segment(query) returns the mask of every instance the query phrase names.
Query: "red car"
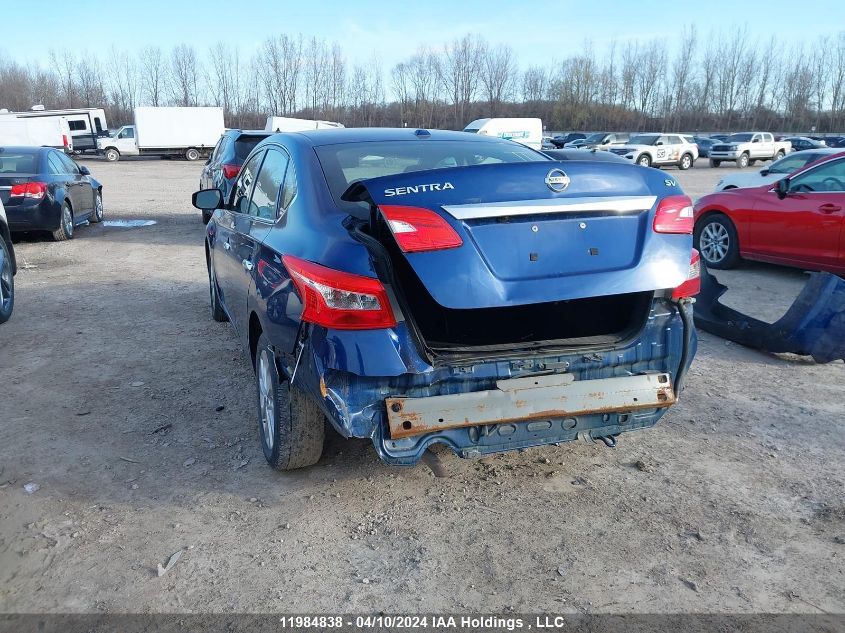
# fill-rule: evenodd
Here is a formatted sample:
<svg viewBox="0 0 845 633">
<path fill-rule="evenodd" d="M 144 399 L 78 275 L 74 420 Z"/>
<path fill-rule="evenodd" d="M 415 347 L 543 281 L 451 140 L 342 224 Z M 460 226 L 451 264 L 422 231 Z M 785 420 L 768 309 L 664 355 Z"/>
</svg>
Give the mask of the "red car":
<svg viewBox="0 0 845 633">
<path fill-rule="evenodd" d="M 845 274 L 845 151 L 830 156 L 799 169 L 780 181 L 753 188 L 733 189 L 707 195 L 698 200 L 694 207 L 695 219 L 694 244 L 708 268 L 729 269 L 744 258 L 840 274 Z"/>
</svg>

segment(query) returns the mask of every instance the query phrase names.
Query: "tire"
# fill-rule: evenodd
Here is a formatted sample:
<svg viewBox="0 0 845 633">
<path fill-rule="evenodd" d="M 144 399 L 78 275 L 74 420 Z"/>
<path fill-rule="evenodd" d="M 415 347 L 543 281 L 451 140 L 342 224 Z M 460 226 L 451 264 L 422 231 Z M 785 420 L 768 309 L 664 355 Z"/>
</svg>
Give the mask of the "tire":
<svg viewBox="0 0 845 633">
<path fill-rule="evenodd" d="M 681 158 L 678 166 L 680 170 L 688 170 L 693 166 L 694 162 L 693 158 L 691 154 L 684 154 Z"/>
<path fill-rule="evenodd" d="M 94 209 L 88 221 L 93 224 L 98 223 L 102 221 L 104 217 L 104 212 L 102 198 L 100 191 L 94 191 Z"/>
<path fill-rule="evenodd" d="M 207 210 L 202 210 L 202 222 L 207 225 L 211 218 L 212 214 L 213 213 Z"/>
<path fill-rule="evenodd" d="M 644 167 L 651 167 L 651 157 L 647 154 L 643 154 L 637 158 L 637 164 Z"/>
<path fill-rule="evenodd" d="M 11 248 L 4 238 L 0 235 L 0 323 L 4 323 L 9 320 L 12 314 L 14 306 L 14 281 L 13 260 L 11 254 Z"/>
<path fill-rule="evenodd" d="M 104 156 L 105 154 L 105 159 L 109 162 L 115 162 L 119 161 L 120 157 L 119 151 L 113 148 L 110 148 L 105 151 Z"/>
<path fill-rule="evenodd" d="M 742 153 L 736 162 L 736 166 L 741 169 L 748 167 L 749 163 L 749 155 L 746 153 Z"/>
<path fill-rule="evenodd" d="M 784 150 L 779 150 L 774 157 L 773 160 L 779 160 L 785 157 L 786 154 Z"/>
<path fill-rule="evenodd" d="M 721 162 L 720 160 L 709 159 L 709 164 L 711 168 L 717 168 L 720 166 Z"/>
<path fill-rule="evenodd" d="M 66 241 L 72 239 L 74 226 L 73 225 L 74 220 L 72 210 L 68 203 L 64 202 L 61 210 L 60 225 L 58 229 L 52 232 L 53 241 Z"/>
<path fill-rule="evenodd" d="M 705 216 L 696 226 L 694 233 L 694 246 L 700 253 L 702 259 L 708 268 L 719 269 L 731 269 L 740 261 L 738 238 L 734 224 L 725 214 L 717 213 Z"/>
<path fill-rule="evenodd" d="M 225 322 L 229 320 L 224 309 L 220 301 L 216 281 L 216 277 L 210 264 L 209 264 L 208 268 L 210 303 L 212 319 L 217 322 Z"/>
<path fill-rule="evenodd" d="M 263 451 L 268 464 L 277 470 L 286 471 L 310 466 L 318 462 L 322 453 L 325 435 L 325 418 L 318 406 L 300 389 L 280 380 L 275 352 L 266 336 L 262 334 L 259 339 L 256 354 L 255 369 L 259 432 Z"/>
<path fill-rule="evenodd" d="M 195 161 L 199 159 L 200 155 L 198 150 L 194 148 L 190 148 L 185 151 L 184 156 L 186 160 L 191 161 Z"/>
</svg>

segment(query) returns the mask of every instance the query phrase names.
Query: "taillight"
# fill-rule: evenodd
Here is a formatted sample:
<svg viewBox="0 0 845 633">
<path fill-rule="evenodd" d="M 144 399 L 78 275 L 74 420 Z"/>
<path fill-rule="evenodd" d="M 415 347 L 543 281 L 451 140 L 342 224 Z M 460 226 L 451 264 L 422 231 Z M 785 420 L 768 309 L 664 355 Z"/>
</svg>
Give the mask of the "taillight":
<svg viewBox="0 0 845 633">
<path fill-rule="evenodd" d="M 394 327 L 396 323 L 385 288 L 379 280 L 335 270 L 285 254 L 282 260 L 298 291 L 303 304 L 302 320 L 330 328 L 356 330 Z"/>
<path fill-rule="evenodd" d="M 232 179 L 236 177 L 239 173 L 241 166 L 234 164 L 222 164 L 222 171 L 224 178 L 228 179 Z"/>
<path fill-rule="evenodd" d="M 448 223 L 440 216 L 431 210 L 415 207 L 392 205 L 380 205 L 380 209 L 385 217 L 392 232 L 398 244 L 403 252 L 408 253 L 454 248 L 462 245 L 462 239 Z"/>
<path fill-rule="evenodd" d="M 653 230 L 658 233 L 687 234 L 692 234 L 694 225 L 694 216 L 692 200 L 687 195 L 674 195 L 662 199 L 659 203 L 654 217 Z"/>
<path fill-rule="evenodd" d="M 692 249 L 691 259 L 690 261 L 687 280 L 673 290 L 672 299 L 692 297 L 700 293 L 701 285 L 701 273 L 700 254 L 696 249 Z"/>
<path fill-rule="evenodd" d="M 10 196 L 13 197 L 21 197 L 33 199 L 42 199 L 46 194 L 47 187 L 46 183 L 40 182 L 30 182 L 26 183 L 16 184 L 11 187 Z"/>
<path fill-rule="evenodd" d="M 63 145 L 66 149 L 69 145 L 68 138 L 66 134 L 65 136 L 63 133 L 62 137 L 63 141 Z"/>
</svg>

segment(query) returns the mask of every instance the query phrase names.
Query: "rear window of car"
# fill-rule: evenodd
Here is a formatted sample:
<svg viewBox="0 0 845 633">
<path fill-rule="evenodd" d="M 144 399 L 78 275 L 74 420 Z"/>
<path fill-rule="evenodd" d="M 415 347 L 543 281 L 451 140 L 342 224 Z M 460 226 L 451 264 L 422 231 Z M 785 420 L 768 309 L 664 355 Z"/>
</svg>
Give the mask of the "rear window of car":
<svg viewBox="0 0 845 633">
<path fill-rule="evenodd" d="M 26 153 L 14 153 L 0 152 L 0 173 L 35 173 L 37 170 L 37 155 Z"/>
<path fill-rule="evenodd" d="M 342 195 L 355 181 L 384 176 L 426 170 L 487 164 L 541 161 L 550 160 L 545 156 L 518 143 L 496 142 L 418 140 L 409 141 L 365 142 L 318 146 L 315 150 L 334 200 L 342 207 L 348 208 L 351 204 L 341 200 Z"/>
<path fill-rule="evenodd" d="M 264 140 L 265 136 L 256 136 L 240 135 L 235 141 L 234 146 L 235 158 L 239 160 L 241 164 L 260 141 Z"/>
</svg>

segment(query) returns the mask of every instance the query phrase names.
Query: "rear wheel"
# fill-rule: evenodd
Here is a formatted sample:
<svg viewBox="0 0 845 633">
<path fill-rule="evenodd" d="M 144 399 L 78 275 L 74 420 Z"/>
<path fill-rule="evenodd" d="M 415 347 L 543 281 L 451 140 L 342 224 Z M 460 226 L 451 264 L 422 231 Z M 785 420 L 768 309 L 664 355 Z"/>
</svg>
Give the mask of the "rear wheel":
<svg viewBox="0 0 845 633">
<path fill-rule="evenodd" d="M 100 191 L 95 191 L 94 196 L 94 207 L 93 212 L 89 220 L 92 223 L 98 223 L 102 221 L 104 216 L 104 212 L 102 198 Z"/>
<path fill-rule="evenodd" d="M 116 149 L 110 148 L 105 151 L 105 159 L 109 162 L 117 162 L 120 158 L 120 153 Z"/>
<path fill-rule="evenodd" d="M 719 160 L 710 159 L 709 161 L 710 167 L 714 168 L 718 168 L 722 162 Z"/>
<path fill-rule="evenodd" d="M 784 150 L 779 150 L 776 154 L 773 160 L 778 160 L 782 159 L 785 155 L 785 154 Z"/>
<path fill-rule="evenodd" d="M 684 154 L 681 158 L 679 165 L 679 169 L 686 170 L 690 169 L 693 165 L 693 157 L 689 154 Z"/>
<path fill-rule="evenodd" d="M 694 244 L 708 268 L 727 269 L 734 267 L 740 259 L 739 252 L 738 237 L 733 222 L 726 216 L 720 213 L 716 213 L 705 217 L 696 227 L 694 234 Z"/>
<path fill-rule="evenodd" d="M 186 160 L 190 161 L 194 161 L 198 160 L 200 155 L 198 150 L 194 148 L 190 148 L 186 150 L 184 155 Z"/>
<path fill-rule="evenodd" d="M 642 154 L 637 160 L 637 164 L 641 166 L 647 167 L 651 167 L 651 157 L 647 154 Z"/>
<path fill-rule="evenodd" d="M 8 321 L 11 316 L 14 305 L 14 282 L 13 263 L 10 247 L 2 236 L 0 236 L 0 324 Z"/>
<path fill-rule="evenodd" d="M 216 281 L 216 277 L 210 264 L 209 263 L 208 270 L 211 312 L 213 320 L 217 322 L 226 322 L 228 319 L 220 301 Z"/>
<path fill-rule="evenodd" d="M 743 152 L 737 161 L 737 168 L 744 168 L 748 167 L 749 163 L 749 155 Z"/>
<path fill-rule="evenodd" d="M 74 228 L 74 222 L 72 210 L 66 201 L 62 206 L 61 212 L 60 225 L 58 229 L 52 232 L 52 236 L 55 241 L 64 241 L 72 239 Z"/>
<path fill-rule="evenodd" d="M 325 432 L 325 419 L 321 410 L 302 390 L 280 379 L 275 353 L 267 337 L 262 333 L 258 342 L 255 365 L 259 429 L 263 451 L 268 464 L 278 470 L 284 471 L 310 466 L 319 461 L 323 448 Z"/>
</svg>

